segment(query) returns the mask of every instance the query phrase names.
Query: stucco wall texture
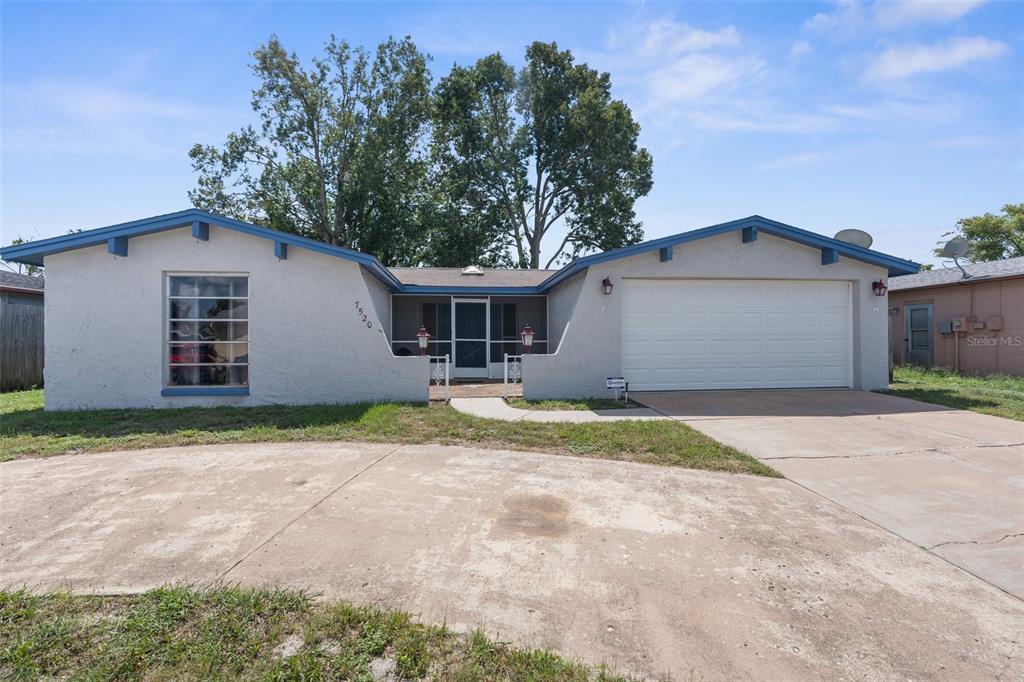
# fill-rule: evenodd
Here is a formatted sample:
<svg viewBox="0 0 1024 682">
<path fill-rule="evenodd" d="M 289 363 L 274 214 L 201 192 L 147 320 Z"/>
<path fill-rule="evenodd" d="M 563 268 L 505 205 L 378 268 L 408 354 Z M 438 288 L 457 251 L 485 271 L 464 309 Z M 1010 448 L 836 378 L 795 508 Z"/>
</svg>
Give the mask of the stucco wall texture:
<svg viewBox="0 0 1024 682">
<path fill-rule="evenodd" d="M 529 399 L 576 397 L 609 397 L 605 382 L 607 376 L 622 376 L 621 325 L 622 280 L 626 278 L 684 278 L 785 279 L 848 281 L 852 283 L 853 387 L 866 390 L 884 389 L 888 384 L 888 319 L 886 298 L 873 295 L 872 281 L 888 279 L 886 269 L 841 256 L 837 263 L 823 266 L 820 261 L 820 250 L 762 233 L 754 243 L 744 244 L 738 231 L 675 246 L 672 261 L 660 262 L 657 250 L 593 266 L 578 278 L 582 280 L 578 288 L 560 287 L 552 292 L 549 302 L 553 329 L 567 310 L 572 323 L 565 327 L 555 354 L 525 356 L 523 363 L 523 396 Z M 615 287 L 611 296 L 603 295 L 601 282 L 608 276 Z"/>
<path fill-rule="evenodd" d="M 99 246 L 47 256 L 45 372 L 47 410 L 128 407 L 340 403 L 398 400 L 427 401 L 429 368 L 427 358 L 392 356 L 384 332 L 390 321 L 389 296 L 354 263 L 292 246 L 285 260 L 276 259 L 272 242 L 211 225 L 209 242 L 196 241 L 187 227 L 129 239 L 128 257 L 115 257 Z M 169 273 L 245 274 L 249 276 L 250 395 L 162 397 L 166 354 L 165 323 L 165 275 Z M 356 311 L 357 300 L 374 323 L 370 329 Z"/>
<path fill-rule="evenodd" d="M 932 330 L 933 366 L 956 369 L 968 374 L 986 374 L 999 373 L 1024 377 L 1024 278 L 1016 278 L 892 292 L 889 297 L 892 311 L 891 343 L 894 364 L 903 364 L 906 358 L 905 305 L 931 303 L 933 307 Z M 965 317 L 970 325 L 969 331 L 959 335 L 939 333 L 939 323 Z M 1002 317 L 1002 330 L 993 329 L 994 317 Z"/>
</svg>

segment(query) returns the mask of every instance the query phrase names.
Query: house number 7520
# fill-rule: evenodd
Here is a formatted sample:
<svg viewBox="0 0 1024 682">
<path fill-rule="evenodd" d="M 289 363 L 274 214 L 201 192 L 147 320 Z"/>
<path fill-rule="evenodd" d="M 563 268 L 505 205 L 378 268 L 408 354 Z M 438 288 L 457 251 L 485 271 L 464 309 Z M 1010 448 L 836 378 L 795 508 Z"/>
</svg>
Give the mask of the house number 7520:
<svg viewBox="0 0 1024 682">
<path fill-rule="evenodd" d="M 357 299 L 354 303 L 355 308 L 362 321 L 366 324 L 366 327 L 372 329 L 373 325 L 372 321 L 368 317 L 363 308 Z"/>
</svg>

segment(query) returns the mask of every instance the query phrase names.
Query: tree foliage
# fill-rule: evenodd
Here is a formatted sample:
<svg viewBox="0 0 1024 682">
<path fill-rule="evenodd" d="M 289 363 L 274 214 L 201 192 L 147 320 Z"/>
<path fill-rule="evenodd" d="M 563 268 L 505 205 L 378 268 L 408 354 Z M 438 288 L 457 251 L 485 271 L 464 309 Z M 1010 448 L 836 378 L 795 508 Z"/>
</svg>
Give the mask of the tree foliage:
<svg viewBox="0 0 1024 682">
<path fill-rule="evenodd" d="M 943 235 L 944 240 L 955 236 L 966 238 L 969 244 L 968 258 L 976 262 L 991 261 L 1024 256 L 1024 204 L 1004 204 L 1001 214 L 986 213 L 982 215 L 960 219 L 957 223 L 957 230 Z M 935 250 L 936 255 L 942 256 L 941 246 Z"/>
<path fill-rule="evenodd" d="M 637 145 L 639 128 L 625 104 L 611 98 L 609 76 L 590 69 L 553 44 L 535 43 L 526 48 L 526 66 L 518 72 L 498 54 L 483 58 L 470 68 L 455 66 L 432 92 L 426 57 L 409 39 L 385 41 L 372 54 L 331 37 L 323 54 L 305 66 L 274 37 L 254 52 L 253 71 L 259 82 L 250 102 L 260 122 L 229 135 L 223 147 L 195 144 L 190 153 L 198 184 L 189 194 L 194 206 L 376 255 L 388 265 L 467 265 L 541 267 L 541 243 L 556 224 L 568 233 L 546 263 L 587 251 L 613 248 L 640 241 L 643 233 L 632 206 L 651 189 L 652 162 L 649 153 Z"/>
<path fill-rule="evenodd" d="M 323 54 L 306 67 L 274 37 L 255 51 L 252 68 L 260 83 L 250 102 L 261 123 L 230 134 L 223 147 L 196 145 L 189 152 L 198 180 L 189 197 L 195 206 L 377 255 L 385 264 L 415 264 L 422 244 L 428 159 L 427 139 L 430 108 L 430 79 L 426 58 L 409 39 L 385 41 L 372 55 L 332 36 Z"/>
<path fill-rule="evenodd" d="M 567 235 L 547 260 L 546 266 L 588 250 L 613 248 L 641 241 L 643 232 L 634 212 L 634 201 L 650 192 L 652 184 L 652 156 L 637 144 L 639 129 L 625 103 L 612 99 L 610 76 L 574 62 L 571 52 L 558 50 L 556 44 L 535 42 L 526 49 L 526 65 L 518 72 L 497 53 L 483 58 L 471 67 L 456 67 L 439 83 L 435 95 L 434 153 L 449 191 L 450 201 L 462 224 L 475 224 L 482 216 L 493 222 L 497 244 L 511 243 L 518 267 L 541 267 L 541 246 L 544 238 L 561 219 Z"/>
<path fill-rule="evenodd" d="M 9 270 L 21 274 L 32 276 L 44 276 L 44 267 L 30 264 L 24 264 L 11 261 L 5 261 L 1 264 Z M 7 246 L 15 246 L 26 243 L 29 241 L 20 236 L 11 241 Z"/>
</svg>

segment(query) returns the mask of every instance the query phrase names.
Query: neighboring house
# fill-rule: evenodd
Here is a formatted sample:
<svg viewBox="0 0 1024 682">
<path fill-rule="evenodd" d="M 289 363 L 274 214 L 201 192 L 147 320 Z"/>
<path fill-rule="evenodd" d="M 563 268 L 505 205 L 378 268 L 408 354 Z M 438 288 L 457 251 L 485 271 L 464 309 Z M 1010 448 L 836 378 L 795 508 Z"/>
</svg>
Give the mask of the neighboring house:
<svg viewBox="0 0 1024 682">
<path fill-rule="evenodd" d="M 19 305 L 43 306 L 44 288 L 44 277 L 37 277 L 0 270 L 0 305 L 12 304 Z"/>
<path fill-rule="evenodd" d="M 521 330 L 528 322 L 535 332 L 534 352 L 522 358 L 523 388 L 526 398 L 605 396 L 607 377 L 623 376 L 633 390 L 823 387 L 884 388 L 888 380 L 887 300 L 874 292 L 890 276 L 917 272 L 917 264 L 756 216 L 580 258 L 557 271 L 387 268 L 372 256 L 193 209 L 7 248 L 0 253 L 4 259 L 47 266 L 46 409 L 107 407 L 427 400 L 430 360 L 416 355 L 416 333 L 422 324 L 431 333 L 430 354 L 451 356 L 455 377 L 501 377 L 505 353 L 522 354 Z"/>
<path fill-rule="evenodd" d="M 36 277 L 0 270 L 0 391 L 20 390 L 42 385 L 44 370 L 44 281 L 42 277 Z"/>
<path fill-rule="evenodd" d="M 959 268 L 943 268 L 892 278 L 889 283 L 889 299 L 891 318 L 890 344 L 894 363 L 943 367 L 971 374 L 999 373 L 1024 376 L 1024 256 L 1004 260 L 971 264 L 963 266 L 969 276 L 966 280 Z"/>
</svg>

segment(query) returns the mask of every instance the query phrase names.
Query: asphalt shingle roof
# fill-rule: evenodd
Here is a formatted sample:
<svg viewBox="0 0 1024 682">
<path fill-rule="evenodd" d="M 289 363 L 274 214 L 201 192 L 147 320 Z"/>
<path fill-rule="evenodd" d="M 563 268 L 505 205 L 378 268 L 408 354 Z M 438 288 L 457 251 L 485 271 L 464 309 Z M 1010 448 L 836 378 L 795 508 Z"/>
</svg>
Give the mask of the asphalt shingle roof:
<svg viewBox="0 0 1024 682">
<path fill-rule="evenodd" d="M 935 269 L 922 271 L 917 274 L 893 277 L 888 280 L 888 291 L 894 291 L 952 284 L 962 281 L 962 272 L 954 266 L 948 268 L 940 266 Z M 968 264 L 964 264 L 964 268 L 972 277 L 966 282 L 981 281 L 990 279 L 1024 275 L 1024 256 L 1002 260 Z"/>
<path fill-rule="evenodd" d="M 26 289 L 33 289 L 44 290 L 44 278 L 25 275 L 7 271 L 0 269 L 0 287 L 14 287 Z"/>
<path fill-rule="evenodd" d="M 526 269 L 483 269 L 483 275 L 464 275 L 461 268 L 417 268 L 393 267 L 388 269 L 405 285 L 455 287 L 459 286 L 500 287 L 526 287 L 537 286 L 558 270 Z"/>
</svg>

